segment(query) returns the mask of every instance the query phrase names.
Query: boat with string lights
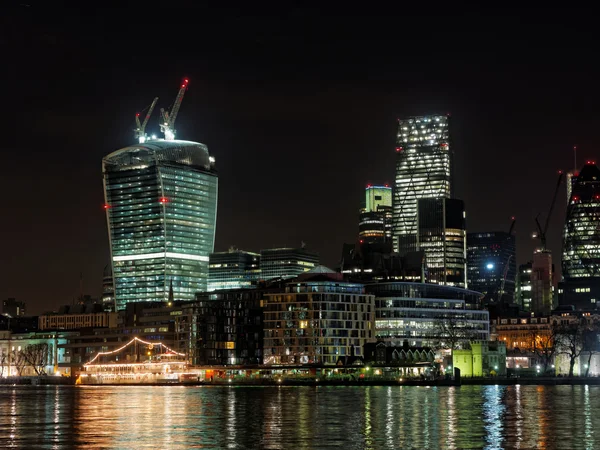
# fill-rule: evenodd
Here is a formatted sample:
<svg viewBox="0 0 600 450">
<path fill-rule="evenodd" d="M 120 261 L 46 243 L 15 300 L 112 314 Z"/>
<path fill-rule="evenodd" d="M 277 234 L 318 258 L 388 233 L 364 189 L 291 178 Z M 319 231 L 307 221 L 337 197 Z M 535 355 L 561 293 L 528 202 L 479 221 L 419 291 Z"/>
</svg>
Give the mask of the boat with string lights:
<svg viewBox="0 0 600 450">
<path fill-rule="evenodd" d="M 162 343 L 150 342 L 135 337 L 123 346 L 112 351 L 99 352 L 87 363 L 83 365 L 83 369 L 75 384 L 164 384 L 198 382 L 203 381 L 205 372 L 192 368 L 185 358 L 186 354 L 177 352 Z"/>
</svg>

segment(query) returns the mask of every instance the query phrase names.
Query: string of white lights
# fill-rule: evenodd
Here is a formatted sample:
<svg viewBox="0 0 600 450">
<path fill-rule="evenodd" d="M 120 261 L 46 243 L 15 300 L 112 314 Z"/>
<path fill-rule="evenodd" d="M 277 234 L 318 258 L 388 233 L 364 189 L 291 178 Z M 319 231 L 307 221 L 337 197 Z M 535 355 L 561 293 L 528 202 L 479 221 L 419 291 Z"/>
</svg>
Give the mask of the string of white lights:
<svg viewBox="0 0 600 450">
<path fill-rule="evenodd" d="M 134 337 L 133 339 L 121 347 L 112 351 L 102 352 L 97 353 L 94 358 L 83 366 L 87 366 L 93 364 L 95 360 L 102 356 L 113 354 L 119 352 L 123 350 L 136 341 L 146 345 L 155 345 L 164 347 L 168 352 L 175 354 L 179 356 L 185 356 L 185 354 L 176 352 L 164 344 L 162 343 L 156 343 L 144 341 L 138 338 L 139 337 Z"/>
</svg>

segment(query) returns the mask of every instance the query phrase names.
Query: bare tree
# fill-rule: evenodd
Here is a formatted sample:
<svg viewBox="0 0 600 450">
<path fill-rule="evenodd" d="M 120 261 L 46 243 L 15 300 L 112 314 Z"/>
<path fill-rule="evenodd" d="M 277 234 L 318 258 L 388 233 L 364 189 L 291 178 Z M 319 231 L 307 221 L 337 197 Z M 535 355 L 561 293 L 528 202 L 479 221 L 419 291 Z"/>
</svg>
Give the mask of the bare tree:
<svg viewBox="0 0 600 450">
<path fill-rule="evenodd" d="M 588 377 L 591 364 L 592 355 L 600 351 L 600 347 L 598 338 L 600 331 L 600 322 L 597 316 L 595 317 L 587 321 L 587 323 L 583 333 L 583 350 L 588 353 L 588 358 L 586 366 L 585 375 L 583 376 Z"/>
<path fill-rule="evenodd" d="M 583 351 L 584 336 L 585 328 L 586 328 L 585 319 L 581 318 L 559 325 L 558 329 L 557 338 L 559 350 L 560 353 L 566 355 L 569 359 L 569 372 L 568 376 L 572 378 L 575 363 Z"/>
<path fill-rule="evenodd" d="M 549 366 L 554 359 L 558 349 L 557 340 L 557 336 L 559 332 L 559 326 L 552 324 L 548 333 L 540 333 L 540 330 L 534 330 L 530 333 L 529 340 L 529 349 L 543 364 L 543 373 L 547 372 Z"/>
<path fill-rule="evenodd" d="M 10 357 L 12 365 L 15 367 L 18 376 L 21 376 L 23 371 L 27 364 L 23 351 L 19 350 L 14 350 L 13 352 L 12 350 Z"/>
<path fill-rule="evenodd" d="M 439 317 L 435 320 L 433 334 L 439 348 L 448 348 L 451 352 L 451 359 L 453 362 L 453 352 L 460 347 L 467 348 L 470 341 L 477 338 L 477 334 L 475 330 L 467 326 L 467 321 L 454 315 L 450 315 L 449 317 Z"/>
<path fill-rule="evenodd" d="M 36 344 L 27 345 L 22 352 L 26 363 L 32 367 L 38 376 L 44 375 L 46 374 L 45 367 L 47 364 L 49 352 L 49 348 L 47 343 L 42 343 Z"/>
<path fill-rule="evenodd" d="M 0 355 L 0 376 L 1 378 L 4 374 L 4 371 L 5 367 L 8 367 L 8 354 L 4 353 L 4 350 Z"/>
</svg>

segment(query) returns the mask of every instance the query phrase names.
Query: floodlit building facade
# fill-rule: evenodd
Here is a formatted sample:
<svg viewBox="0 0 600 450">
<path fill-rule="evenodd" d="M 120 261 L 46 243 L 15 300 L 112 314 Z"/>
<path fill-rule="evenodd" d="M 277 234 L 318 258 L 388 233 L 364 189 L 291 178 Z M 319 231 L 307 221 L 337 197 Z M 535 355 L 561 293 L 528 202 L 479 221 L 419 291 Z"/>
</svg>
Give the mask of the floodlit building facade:
<svg viewBox="0 0 600 450">
<path fill-rule="evenodd" d="M 394 249 L 402 254 L 418 250 L 417 241 L 417 206 L 419 199 L 428 198 L 450 198 L 452 194 L 451 174 L 452 170 L 452 154 L 450 137 L 449 116 L 441 115 L 415 117 L 399 120 L 396 142 L 396 151 L 397 157 L 393 198 L 393 229 Z"/>
<path fill-rule="evenodd" d="M 250 288 L 255 286 L 260 277 L 260 254 L 233 249 L 226 252 L 219 252 L 211 253 L 209 259 L 209 274 L 208 291 L 211 292 L 217 290 Z"/>
<path fill-rule="evenodd" d="M 121 149 L 105 157 L 103 163 L 105 202 L 117 309 L 124 309 L 127 303 L 145 301 L 167 301 L 171 289 L 175 300 L 193 300 L 195 292 L 207 290 L 209 254 L 214 250 L 216 221 L 218 181 L 214 166 L 214 161 L 205 145 L 190 141 L 174 140 L 168 141 L 154 140 Z"/>
<path fill-rule="evenodd" d="M 273 249 L 265 249 L 260 251 L 260 280 L 269 280 L 275 278 L 292 278 L 309 271 L 319 265 L 319 255 L 304 248 L 277 248 Z"/>
<path fill-rule="evenodd" d="M 440 333 L 440 322 L 446 321 L 452 324 L 464 342 L 489 339 L 489 311 L 480 309 L 482 294 L 461 288 L 421 283 L 393 282 L 382 282 L 365 285 L 366 292 L 375 295 L 375 338 L 393 346 L 401 346 L 406 340 L 410 346 L 425 347 L 434 347 L 444 340 L 444 336 Z"/>
<path fill-rule="evenodd" d="M 516 271 L 516 254 L 515 235 L 498 231 L 492 232 L 467 233 L 467 282 L 470 289 L 483 293 L 487 301 L 500 301 L 502 296 L 506 296 L 511 299 L 515 299 Z"/>
</svg>

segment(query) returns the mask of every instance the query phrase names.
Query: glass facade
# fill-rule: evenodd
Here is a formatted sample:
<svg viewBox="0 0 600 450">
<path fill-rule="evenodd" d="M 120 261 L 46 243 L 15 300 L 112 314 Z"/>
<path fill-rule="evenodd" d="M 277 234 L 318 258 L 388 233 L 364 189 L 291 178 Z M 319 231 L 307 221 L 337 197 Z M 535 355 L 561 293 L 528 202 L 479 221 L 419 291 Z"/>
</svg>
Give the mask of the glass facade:
<svg viewBox="0 0 600 450">
<path fill-rule="evenodd" d="M 218 181 L 214 166 L 214 161 L 209 155 L 207 147 L 202 144 L 188 141 L 162 141 L 158 140 L 123 148 L 103 158 L 103 168 L 105 195 L 105 206 L 109 233 L 117 309 L 124 309 L 127 303 L 145 301 L 167 301 L 172 286 L 173 300 L 193 300 L 195 292 L 207 290 L 209 254 L 213 251 L 216 223 Z"/>
<path fill-rule="evenodd" d="M 573 176 L 571 189 L 563 235 L 563 249 L 562 262 L 563 276 L 567 278 L 600 277 L 600 232 L 597 225 L 600 220 L 600 171 L 596 165 L 591 163 L 583 167 L 578 176 Z"/>
<path fill-rule="evenodd" d="M 392 218 L 393 214 L 392 207 L 392 189 L 388 186 L 375 186 L 367 185 L 365 192 L 365 207 L 360 210 L 359 217 L 359 242 L 362 244 L 371 244 L 376 243 L 391 242 L 392 238 Z"/>
<path fill-rule="evenodd" d="M 375 295 L 375 337 L 389 345 L 396 346 L 402 346 L 406 340 L 410 346 L 435 346 L 440 339 L 438 322 L 445 320 L 452 321 L 457 327 L 469 331 L 468 335 L 471 340 L 489 340 L 489 312 L 480 308 L 481 293 L 459 288 L 419 283 L 389 282 L 365 285 L 366 292 Z"/>
<path fill-rule="evenodd" d="M 532 261 L 525 264 L 519 265 L 516 287 L 517 303 L 524 311 L 531 311 L 532 287 Z"/>
<path fill-rule="evenodd" d="M 426 278 L 428 282 L 452 286 L 467 287 L 466 276 L 466 234 L 464 204 L 461 200 L 451 199 L 428 199 L 418 199 L 417 243 L 420 250 L 424 252 L 425 256 L 427 274 Z"/>
<path fill-rule="evenodd" d="M 217 290 L 249 288 L 255 286 L 260 277 L 260 254 L 238 250 L 231 250 L 226 252 L 211 253 L 209 259 L 209 275 L 208 290 L 209 292 Z"/>
<path fill-rule="evenodd" d="M 507 296 L 514 300 L 515 290 L 516 266 L 516 251 L 515 236 L 506 232 L 491 232 L 469 233 L 467 237 L 467 279 L 469 288 L 483 293 L 488 301 L 500 300 L 499 296 Z"/>
<path fill-rule="evenodd" d="M 275 249 L 269 249 L 261 250 L 260 255 L 260 277 L 263 281 L 275 278 L 292 278 L 310 270 L 319 265 L 319 254 L 309 251 L 304 248 L 277 248 Z"/>
<path fill-rule="evenodd" d="M 399 120 L 396 149 L 397 157 L 395 185 L 393 195 L 393 223 L 394 249 L 402 254 L 417 250 L 417 203 L 419 199 L 428 198 L 450 198 L 452 193 L 451 188 L 451 179 L 452 157 L 448 116 L 434 115 Z"/>
</svg>

